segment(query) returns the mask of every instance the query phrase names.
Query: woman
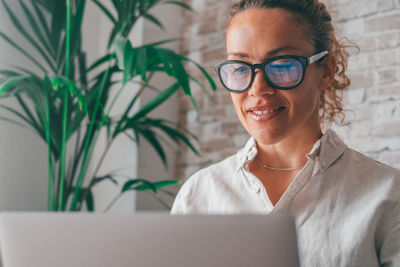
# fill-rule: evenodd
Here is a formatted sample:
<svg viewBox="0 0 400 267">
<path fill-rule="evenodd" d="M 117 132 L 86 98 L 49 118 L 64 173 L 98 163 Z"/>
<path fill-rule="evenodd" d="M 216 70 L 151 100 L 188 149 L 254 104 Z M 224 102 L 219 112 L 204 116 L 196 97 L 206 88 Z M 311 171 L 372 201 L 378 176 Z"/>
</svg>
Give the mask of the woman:
<svg viewBox="0 0 400 267">
<path fill-rule="evenodd" d="M 342 45 L 336 40 L 330 16 L 324 5 L 317 0 L 242 0 L 233 5 L 227 27 L 226 40 L 228 60 L 216 65 L 216 70 L 223 86 L 230 92 L 239 120 L 252 137 L 238 153 L 193 175 L 182 187 L 176 199 L 172 210 L 172 214 L 205 213 L 223 214 L 242 213 L 267 213 L 285 210 L 295 218 L 298 235 L 300 259 L 303 266 L 400 266 L 400 172 L 375 161 L 348 148 L 331 129 L 322 133 L 321 124 L 338 119 L 343 122 L 343 116 L 340 93 L 349 86 L 349 80 L 344 73 L 347 63 L 347 55 Z"/>
</svg>

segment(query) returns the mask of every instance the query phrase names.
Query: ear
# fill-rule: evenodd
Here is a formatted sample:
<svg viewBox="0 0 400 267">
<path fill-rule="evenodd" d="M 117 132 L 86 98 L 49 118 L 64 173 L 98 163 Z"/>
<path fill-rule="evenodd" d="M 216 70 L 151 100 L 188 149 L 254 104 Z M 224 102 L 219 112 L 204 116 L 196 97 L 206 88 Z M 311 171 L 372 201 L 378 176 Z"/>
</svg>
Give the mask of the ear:
<svg viewBox="0 0 400 267">
<path fill-rule="evenodd" d="M 320 89 L 322 90 L 326 90 L 332 82 L 334 78 L 335 74 L 336 66 L 336 60 L 334 56 L 330 54 L 328 54 L 328 55 L 325 59 L 322 66 L 323 71 L 322 76 L 320 83 Z"/>
</svg>

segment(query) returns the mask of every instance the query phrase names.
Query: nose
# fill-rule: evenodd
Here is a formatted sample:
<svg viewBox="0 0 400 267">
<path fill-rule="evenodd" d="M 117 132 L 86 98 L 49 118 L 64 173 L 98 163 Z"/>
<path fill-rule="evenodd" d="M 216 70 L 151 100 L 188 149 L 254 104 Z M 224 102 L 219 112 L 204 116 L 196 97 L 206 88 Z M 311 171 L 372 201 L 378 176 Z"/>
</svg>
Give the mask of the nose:
<svg viewBox="0 0 400 267">
<path fill-rule="evenodd" d="M 253 96 L 258 96 L 256 97 L 267 95 L 272 95 L 275 93 L 276 89 L 270 86 L 264 77 L 260 69 L 256 69 L 255 72 L 255 76 L 252 84 L 249 90 L 249 94 Z"/>
</svg>

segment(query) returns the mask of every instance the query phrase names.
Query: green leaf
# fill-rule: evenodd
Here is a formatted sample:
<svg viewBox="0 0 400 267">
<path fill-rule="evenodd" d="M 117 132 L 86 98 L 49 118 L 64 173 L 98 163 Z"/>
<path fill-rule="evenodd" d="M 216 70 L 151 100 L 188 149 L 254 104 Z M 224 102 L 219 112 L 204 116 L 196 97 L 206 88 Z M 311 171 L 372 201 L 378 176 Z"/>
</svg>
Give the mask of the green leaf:
<svg viewBox="0 0 400 267">
<path fill-rule="evenodd" d="M 186 130 L 179 131 L 177 128 L 177 124 L 173 122 L 161 119 L 158 119 L 146 118 L 142 120 L 137 124 L 143 125 L 147 127 L 154 127 L 158 128 L 168 135 L 174 142 L 178 144 L 182 141 L 196 154 L 198 154 L 198 151 L 197 151 L 189 140 L 189 138 L 185 136 L 184 132 L 191 136 L 191 137 L 196 139 L 196 137 L 192 134 Z M 167 124 L 173 125 L 176 127 L 174 128 L 173 128 Z"/>
<path fill-rule="evenodd" d="M 108 62 L 116 57 L 115 54 L 108 54 L 95 61 L 87 70 L 87 72 L 89 72 L 93 70 L 99 66 L 107 62 Z"/>
<path fill-rule="evenodd" d="M 31 12 L 23 2 L 22 0 L 19 0 L 19 4 L 21 5 L 24 12 L 24 13 L 28 19 L 29 23 L 30 23 L 31 27 L 35 33 L 37 38 L 39 39 L 41 43 L 46 49 L 46 51 L 51 55 L 49 56 L 55 57 L 54 52 L 51 48 L 48 42 L 48 39 L 46 39 L 39 25 L 34 16 Z"/>
<path fill-rule="evenodd" d="M 48 0 L 35 0 L 35 2 L 36 2 L 43 8 L 48 12 L 50 13 L 54 8 L 54 1 Z"/>
<path fill-rule="evenodd" d="M 29 79 L 28 77 L 24 76 L 11 76 L 11 77 L 7 79 L 0 84 L 0 95 L 4 94 L 5 93 L 11 89 L 16 85 L 25 80 Z"/>
<path fill-rule="evenodd" d="M 20 71 L 24 74 L 28 76 L 32 76 L 32 77 L 36 76 L 36 74 L 29 70 L 28 69 L 13 65 L 10 66 Z"/>
<path fill-rule="evenodd" d="M 84 52 L 80 52 L 78 56 L 79 75 L 80 79 L 79 78 L 81 85 L 85 88 L 87 88 L 87 79 L 86 62 L 86 53 Z"/>
<path fill-rule="evenodd" d="M 85 189 L 87 190 L 86 193 L 86 202 L 88 210 L 89 211 L 94 211 L 94 200 L 92 191 L 89 189 Z"/>
<path fill-rule="evenodd" d="M 115 178 L 112 178 L 114 177 L 110 174 L 105 175 L 100 177 L 93 178 L 92 183 L 91 181 L 91 186 L 89 187 L 92 187 L 97 184 L 105 180 L 109 180 L 111 182 L 116 185 L 118 185 L 118 183 Z"/>
<path fill-rule="evenodd" d="M 162 161 L 165 167 L 167 167 L 167 162 L 165 153 L 163 148 L 162 147 L 160 142 L 159 141 L 155 132 L 149 129 L 139 129 L 138 132 L 150 143 L 157 153 Z"/>
<path fill-rule="evenodd" d="M 146 81 L 147 65 L 148 60 L 147 53 L 147 49 L 143 48 L 139 48 L 137 54 L 137 73 L 141 75 L 141 77 L 142 81 Z"/>
<path fill-rule="evenodd" d="M 54 72 L 55 69 L 54 64 L 46 53 L 38 44 L 35 40 L 22 25 L 18 18 L 17 17 L 14 13 L 9 7 L 6 3 L 5 0 L 2 0 L 3 4 L 7 11 L 7 13 L 13 23 L 13 24 L 21 34 L 28 42 L 30 44 L 34 47 L 45 60 L 50 67 L 51 67 Z M 26 51 L 24 54 L 25 55 Z"/>
<path fill-rule="evenodd" d="M 114 25 L 117 24 L 117 21 L 108 9 L 101 3 L 97 0 L 93 0 L 93 1 L 103 12 L 111 21 Z"/>
<path fill-rule="evenodd" d="M 52 11 L 51 9 L 50 14 L 54 14 L 51 18 L 51 26 L 50 39 L 53 46 L 55 48 L 58 50 L 58 62 L 60 65 L 62 61 L 61 58 L 64 59 L 64 56 L 65 46 L 64 49 L 60 48 L 60 47 L 65 45 L 64 41 L 60 46 L 60 43 L 62 39 L 63 29 L 65 28 L 66 18 L 66 6 L 65 1 L 54 1 L 52 7 Z"/>
<path fill-rule="evenodd" d="M 148 114 L 151 111 L 157 107 L 162 103 L 165 101 L 175 93 L 179 88 L 179 84 L 174 84 L 168 88 L 160 93 L 154 98 L 145 104 L 132 118 L 132 120 L 137 120 Z"/>
<path fill-rule="evenodd" d="M 190 96 L 191 95 L 188 77 L 188 75 L 178 55 L 173 51 L 168 49 L 163 48 L 159 48 L 161 49 L 158 49 L 159 53 L 164 54 L 167 58 L 172 67 L 172 72 L 173 70 L 172 76 L 177 79 L 177 80 L 182 88 L 186 94 Z"/>
<path fill-rule="evenodd" d="M 77 98 L 80 109 L 84 111 L 86 115 L 87 113 L 88 115 L 88 104 L 86 99 L 82 94 L 81 90 L 75 85 L 75 83 L 70 80 L 66 77 L 60 76 L 48 76 L 51 82 L 53 89 L 58 90 L 67 90 L 72 96 L 76 96 Z"/>
<path fill-rule="evenodd" d="M 28 128 L 26 125 L 14 120 L 4 117 L 0 117 L 0 120 L 2 120 L 16 125 L 24 128 Z"/>
<path fill-rule="evenodd" d="M 23 49 L 11 39 L 5 34 L 2 32 L 0 32 L 0 37 L 1 37 L 17 50 L 35 64 L 42 72 L 46 73 L 47 71 L 40 63 L 27 52 Z"/>
<path fill-rule="evenodd" d="M 110 35 L 109 40 L 107 46 L 107 48 L 110 48 L 113 44 L 115 40 L 117 35 L 118 35 L 119 31 L 119 29 L 117 25 L 113 28 L 113 29 Z"/>
<path fill-rule="evenodd" d="M 43 30 L 45 33 L 47 42 L 51 43 L 50 42 L 50 32 L 45 16 L 36 2 L 37 1 L 31 1 L 31 2 L 41 25 Z M 49 51 L 55 58 L 55 52 L 54 47 L 50 45 L 50 51 Z"/>
<path fill-rule="evenodd" d="M 25 102 L 19 94 L 16 94 L 16 98 L 18 102 L 24 111 L 25 113 L 29 118 L 31 122 L 34 129 L 36 129 L 36 131 L 40 133 L 43 129 L 39 126 L 39 124 L 34 117 L 32 113 Z"/>
<path fill-rule="evenodd" d="M 164 181 L 153 182 L 151 183 L 154 188 L 158 189 L 171 186 L 180 184 L 180 181 L 176 180 L 162 180 Z M 147 190 L 151 189 L 151 187 L 147 184 L 143 184 L 136 187 L 136 190 L 142 190 L 140 191 Z"/>
<path fill-rule="evenodd" d="M 187 61 L 192 63 L 201 71 L 208 81 L 213 91 L 216 91 L 216 85 L 212 78 L 211 77 L 208 73 L 201 65 L 194 61 L 184 56 L 180 55 L 179 56 L 182 60 Z"/>
<path fill-rule="evenodd" d="M 131 78 L 133 76 L 132 71 L 134 68 L 135 63 L 136 65 L 136 59 L 135 61 L 136 55 L 136 50 L 132 49 L 130 42 L 128 41 L 126 44 L 124 51 L 124 60 L 123 62 L 124 66 L 123 71 L 124 75 L 123 81 L 123 85 L 125 85 Z"/>
<path fill-rule="evenodd" d="M 129 41 L 126 39 L 122 38 L 118 38 L 114 41 L 113 45 L 115 52 L 115 53 L 117 60 L 117 64 L 120 70 L 124 70 L 125 66 L 125 52 L 126 48 L 129 44 Z"/>
<path fill-rule="evenodd" d="M 170 38 L 172 39 L 168 39 L 160 41 L 147 44 L 146 44 L 141 47 L 153 47 L 161 45 L 168 43 L 174 42 L 177 41 L 182 40 L 182 38 Z"/>
<path fill-rule="evenodd" d="M 128 180 L 123 186 L 121 192 L 122 193 L 132 190 L 137 190 L 136 188 L 141 185 L 146 185 L 149 187 L 147 188 L 151 190 L 155 193 L 157 193 L 157 188 L 150 182 L 144 179 L 136 178 L 138 179 Z M 148 189 L 143 189 L 146 190 Z M 143 191 L 142 189 L 141 191 Z"/>
<path fill-rule="evenodd" d="M 35 128 L 31 121 L 21 113 L 18 111 L 10 107 L 0 104 L 0 108 L 2 108 L 6 110 L 15 115 L 21 119 L 25 122 L 30 126 L 33 128 Z"/>
<path fill-rule="evenodd" d="M 142 16 L 148 20 L 152 22 L 156 25 L 163 30 L 165 30 L 164 26 L 162 24 L 157 18 L 152 15 L 147 13 L 148 14 L 143 14 Z"/>
<path fill-rule="evenodd" d="M 18 76 L 22 75 L 21 74 L 15 71 L 9 70 L 0 70 L 0 75 L 7 77 Z M 1 84 L 5 81 L 3 79 L 0 84 Z"/>
<path fill-rule="evenodd" d="M 71 43 L 72 59 L 78 53 L 78 49 L 80 49 L 81 43 L 81 34 L 83 19 L 85 9 L 86 5 L 86 0 L 80 0 L 76 5 L 75 9 L 75 13 L 73 17 L 71 33 Z"/>
<path fill-rule="evenodd" d="M 160 124 L 158 127 L 162 129 L 171 139 L 176 140 L 182 140 L 194 153 L 198 155 L 199 154 L 187 137 L 183 134 L 177 130 L 164 124 Z"/>
</svg>

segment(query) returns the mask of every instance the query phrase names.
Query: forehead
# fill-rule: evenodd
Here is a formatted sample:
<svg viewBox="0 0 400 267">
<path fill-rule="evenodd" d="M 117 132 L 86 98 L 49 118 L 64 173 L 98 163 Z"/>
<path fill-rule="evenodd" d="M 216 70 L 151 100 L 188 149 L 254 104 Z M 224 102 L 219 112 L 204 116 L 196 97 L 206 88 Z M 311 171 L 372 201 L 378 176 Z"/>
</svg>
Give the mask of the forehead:
<svg viewBox="0 0 400 267">
<path fill-rule="evenodd" d="M 312 42 L 308 36 L 308 25 L 297 18 L 291 12 L 281 9 L 254 9 L 252 8 L 237 14 L 228 25 L 226 38 L 228 55 L 234 53 L 243 53 L 255 58 L 261 57 L 265 57 L 268 52 L 274 50 L 284 47 L 294 51 L 284 51 L 281 53 L 290 52 L 296 52 L 297 49 L 299 55 L 313 53 L 313 47 Z"/>
</svg>

